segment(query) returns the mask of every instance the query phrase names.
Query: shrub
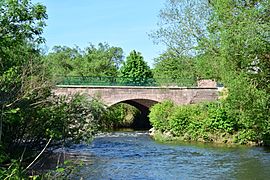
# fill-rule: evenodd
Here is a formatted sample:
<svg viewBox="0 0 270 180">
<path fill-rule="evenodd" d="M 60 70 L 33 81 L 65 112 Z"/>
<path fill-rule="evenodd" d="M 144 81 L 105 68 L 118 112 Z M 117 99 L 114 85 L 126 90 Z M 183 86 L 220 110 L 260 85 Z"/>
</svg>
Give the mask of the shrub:
<svg viewBox="0 0 270 180">
<path fill-rule="evenodd" d="M 179 106 L 176 108 L 175 109 L 171 116 L 169 120 L 169 127 L 172 133 L 179 136 L 186 132 L 188 127 L 190 127 L 190 125 L 194 120 L 196 121 L 195 117 L 200 114 L 199 106 L 195 105 L 186 105 L 184 106 Z"/>
<path fill-rule="evenodd" d="M 161 103 L 159 103 L 153 106 L 150 110 L 149 118 L 150 122 L 155 129 L 162 131 L 168 130 L 170 129 L 169 126 L 170 115 L 174 112 L 174 108 L 175 106 L 172 101 L 165 101 Z"/>
<path fill-rule="evenodd" d="M 216 103 L 209 103 L 205 104 L 207 110 L 208 116 L 205 120 L 206 127 L 207 125 L 210 131 L 211 130 L 213 132 L 219 130 L 230 133 L 233 133 L 233 131 L 237 130 L 237 124 L 236 119 L 228 115 L 228 110 L 223 103 L 219 102 L 214 102 Z"/>
<path fill-rule="evenodd" d="M 223 101 L 201 103 L 194 105 L 184 105 L 174 106 L 171 102 L 167 101 L 156 105 L 151 108 L 150 116 L 150 121 L 156 130 L 165 131 L 169 131 L 176 137 L 186 140 L 214 141 L 223 142 L 228 142 L 228 138 L 232 142 L 242 144 L 252 144 L 261 143 L 269 137 L 269 123 L 263 115 L 261 119 L 254 119 L 252 122 L 249 118 L 250 123 L 251 124 L 243 123 L 248 121 L 242 118 L 248 118 L 240 114 L 236 115 L 227 100 L 221 100 Z"/>
</svg>

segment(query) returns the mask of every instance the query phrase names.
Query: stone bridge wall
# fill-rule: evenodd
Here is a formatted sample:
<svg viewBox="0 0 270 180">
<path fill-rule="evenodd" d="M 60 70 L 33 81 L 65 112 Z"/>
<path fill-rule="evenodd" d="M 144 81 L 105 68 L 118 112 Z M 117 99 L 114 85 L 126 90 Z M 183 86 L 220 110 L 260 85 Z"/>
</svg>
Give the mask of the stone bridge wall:
<svg viewBox="0 0 270 180">
<path fill-rule="evenodd" d="M 108 86 L 110 87 L 96 86 L 59 86 L 53 91 L 57 95 L 65 95 L 79 93 L 86 94 L 92 97 L 97 97 L 101 99 L 106 105 L 110 106 L 117 103 L 127 101 L 133 101 L 141 104 L 147 107 L 151 106 L 155 103 L 164 101 L 165 100 L 171 100 L 177 104 L 192 104 L 204 101 L 213 101 L 218 99 L 218 93 L 217 88 L 205 87 L 198 87 L 190 88 L 182 87 L 184 88 L 178 87 L 120 87 L 116 86 L 114 87 Z"/>
</svg>

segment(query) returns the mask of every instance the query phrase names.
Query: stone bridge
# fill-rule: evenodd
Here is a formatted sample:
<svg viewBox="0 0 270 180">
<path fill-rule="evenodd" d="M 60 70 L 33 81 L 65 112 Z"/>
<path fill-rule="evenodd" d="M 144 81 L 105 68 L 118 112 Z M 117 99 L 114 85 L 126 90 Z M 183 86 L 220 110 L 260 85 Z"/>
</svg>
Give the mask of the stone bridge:
<svg viewBox="0 0 270 180">
<path fill-rule="evenodd" d="M 155 104 L 161 102 L 165 100 L 170 100 L 176 104 L 181 105 L 189 104 L 193 104 L 205 101 L 214 101 L 218 99 L 218 89 L 215 82 L 210 80 L 202 80 L 198 82 L 198 87 L 172 87 L 168 86 L 164 87 L 132 86 L 105 86 L 83 85 L 58 85 L 54 90 L 55 95 L 71 95 L 76 93 L 85 94 L 91 97 L 97 98 L 109 107 L 118 103 L 126 103 L 131 105 L 139 109 L 141 113 L 138 122 L 135 122 L 135 126 L 139 128 L 146 128 L 150 127 L 148 116 L 149 112 L 149 108 Z"/>
<path fill-rule="evenodd" d="M 101 99 L 102 102 L 108 106 L 112 106 L 113 105 L 121 102 L 130 104 L 135 106 L 135 107 L 139 105 L 148 108 L 156 103 L 161 102 L 165 100 L 170 100 L 179 105 L 183 104 L 192 104 L 204 101 L 213 101 L 217 99 L 218 95 L 217 88 L 213 87 L 194 87 L 190 88 L 184 87 L 150 87 L 118 86 L 91 86 L 69 85 L 60 85 L 53 91 L 57 95 L 66 95 L 73 94 L 77 93 L 84 94 Z"/>
<path fill-rule="evenodd" d="M 166 100 L 170 100 L 179 105 L 193 104 L 205 101 L 212 101 L 217 100 L 218 96 L 218 91 L 216 87 L 195 87 L 191 88 L 183 87 L 151 87 L 117 86 L 93 86 L 71 85 L 60 85 L 53 91 L 57 95 L 68 95 L 78 93 L 83 94 L 100 99 L 102 102 L 108 106 L 111 106 L 118 103 L 126 103 L 131 105 L 137 108 L 141 111 L 141 116 L 140 118 L 142 122 L 146 122 L 147 117 L 149 113 L 149 108 L 155 104 L 162 101 Z M 139 122 L 137 126 L 140 127 L 145 127 L 145 124 Z M 148 126 L 150 125 L 148 122 Z"/>
</svg>

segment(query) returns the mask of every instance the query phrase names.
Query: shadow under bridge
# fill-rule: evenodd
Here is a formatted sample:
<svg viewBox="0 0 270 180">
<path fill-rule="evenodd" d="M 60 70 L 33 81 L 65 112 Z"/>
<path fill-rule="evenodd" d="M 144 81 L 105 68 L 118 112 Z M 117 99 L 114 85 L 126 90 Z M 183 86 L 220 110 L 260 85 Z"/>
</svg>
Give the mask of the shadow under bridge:
<svg viewBox="0 0 270 180">
<path fill-rule="evenodd" d="M 139 113 L 138 113 L 134 119 L 133 124 L 132 122 L 131 128 L 132 128 L 136 130 L 140 130 L 145 129 L 143 130 L 149 129 L 152 127 L 150 123 L 148 115 L 149 115 L 150 111 L 149 109 L 155 104 L 159 102 L 153 100 L 147 99 L 128 99 L 130 100 L 126 100 L 118 102 L 114 104 L 110 105 L 111 106 L 121 103 L 125 103 L 130 105 L 136 108 L 141 112 Z"/>
</svg>

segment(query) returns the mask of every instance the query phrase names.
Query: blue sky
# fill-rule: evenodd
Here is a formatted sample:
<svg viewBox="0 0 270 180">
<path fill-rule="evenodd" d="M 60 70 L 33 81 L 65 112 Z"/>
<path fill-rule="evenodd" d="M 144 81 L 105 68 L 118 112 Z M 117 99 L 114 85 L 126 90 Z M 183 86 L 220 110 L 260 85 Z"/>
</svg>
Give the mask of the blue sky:
<svg viewBox="0 0 270 180">
<path fill-rule="evenodd" d="M 40 2 L 46 6 L 49 18 L 47 21 L 47 26 L 45 29 L 44 36 L 46 39 L 46 44 L 49 49 L 56 45 L 65 45 L 71 47 L 77 45 L 81 48 L 85 48 L 90 43 L 96 45 L 100 42 L 106 42 L 111 46 L 118 46 L 123 48 L 126 57 L 133 48 L 143 54 L 145 60 L 149 62 L 149 66 L 153 64 L 153 58 L 157 57 L 165 48 L 161 45 L 155 45 L 148 35 L 149 33 L 157 28 L 159 10 L 163 7 L 166 0 L 33 0 L 34 3 Z"/>
</svg>

